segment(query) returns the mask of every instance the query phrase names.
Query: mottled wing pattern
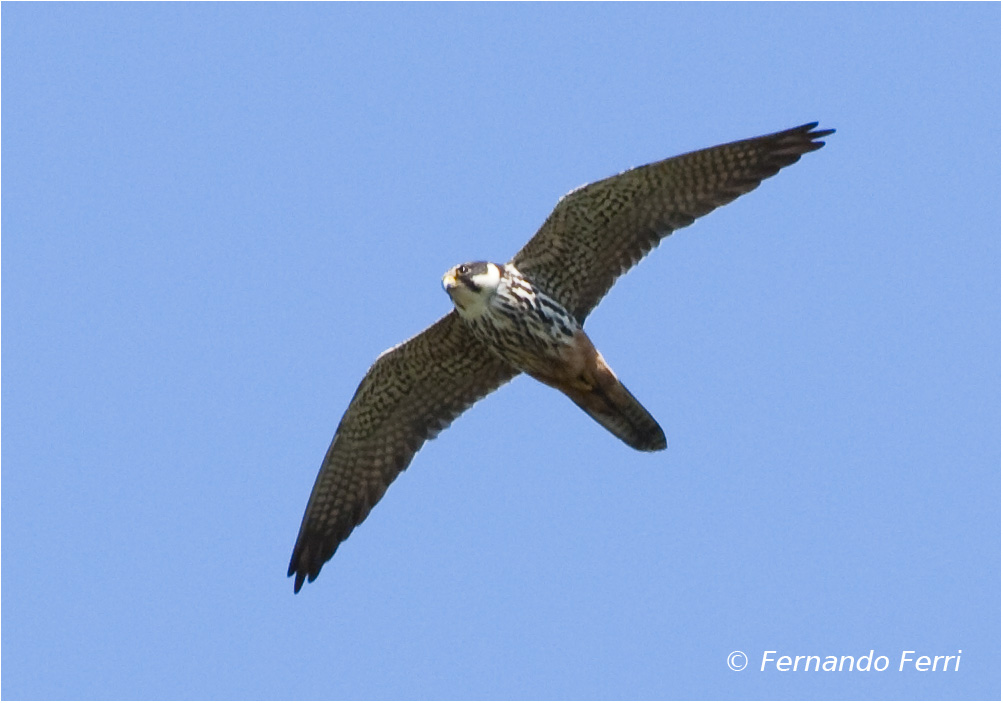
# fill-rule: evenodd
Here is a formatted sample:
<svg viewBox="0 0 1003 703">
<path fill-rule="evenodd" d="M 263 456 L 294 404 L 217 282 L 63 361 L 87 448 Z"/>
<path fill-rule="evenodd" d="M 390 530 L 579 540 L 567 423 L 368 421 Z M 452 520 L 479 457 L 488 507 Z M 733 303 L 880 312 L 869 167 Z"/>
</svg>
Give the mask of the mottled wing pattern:
<svg viewBox="0 0 1003 703">
<path fill-rule="evenodd" d="M 572 191 L 561 199 L 539 231 L 511 261 L 524 274 L 564 305 L 581 323 L 621 275 L 634 265 L 665 236 L 757 187 L 761 181 L 798 160 L 802 154 L 821 148 L 825 143 L 818 140 L 834 130 L 815 130 L 817 123 L 810 123 L 782 132 L 708 148 L 636 168 Z"/>
<path fill-rule="evenodd" d="M 366 516 L 399 473 L 406 468 L 423 443 L 436 435 L 472 404 L 517 375 L 518 371 L 494 355 L 468 332 L 454 310 L 426 330 L 380 356 L 363 379 L 339 425 L 316 480 L 304 516 L 289 566 L 289 575 L 296 575 L 294 590 L 298 593 L 305 579 L 313 581 L 339 545 Z"/>
</svg>

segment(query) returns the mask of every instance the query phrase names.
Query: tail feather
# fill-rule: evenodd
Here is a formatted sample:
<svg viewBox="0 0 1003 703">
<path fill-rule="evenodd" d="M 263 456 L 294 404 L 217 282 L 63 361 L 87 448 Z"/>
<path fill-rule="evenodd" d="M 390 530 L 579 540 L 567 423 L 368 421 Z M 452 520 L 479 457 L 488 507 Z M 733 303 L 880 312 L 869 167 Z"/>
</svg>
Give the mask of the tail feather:
<svg viewBox="0 0 1003 703">
<path fill-rule="evenodd" d="M 657 422 L 617 378 L 610 373 L 609 377 L 602 379 L 590 389 L 561 388 L 574 402 L 601 425 L 632 448 L 642 451 L 656 451 L 665 449 L 667 445 L 666 439 L 663 431 Z"/>
<path fill-rule="evenodd" d="M 575 334 L 573 343 L 565 349 L 560 363 L 523 369 L 534 378 L 561 391 L 601 425 L 632 448 L 643 451 L 656 451 L 665 449 L 667 445 L 664 433 L 653 417 L 634 397 L 619 380 L 584 332 L 580 328 Z"/>
</svg>

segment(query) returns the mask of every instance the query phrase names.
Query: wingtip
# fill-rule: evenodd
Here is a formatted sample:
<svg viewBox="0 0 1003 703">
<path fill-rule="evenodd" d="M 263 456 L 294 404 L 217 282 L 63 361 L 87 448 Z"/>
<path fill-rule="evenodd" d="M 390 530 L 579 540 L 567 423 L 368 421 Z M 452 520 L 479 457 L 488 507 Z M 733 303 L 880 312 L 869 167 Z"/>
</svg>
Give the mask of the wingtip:
<svg viewBox="0 0 1003 703">
<path fill-rule="evenodd" d="M 312 583 L 316 578 L 319 572 L 314 573 L 309 573 L 305 571 L 295 571 L 294 594 L 298 593 L 301 589 L 304 583 Z M 292 576 L 294 572 L 290 572 L 287 576 Z"/>
<path fill-rule="evenodd" d="M 304 583 L 311 583 L 316 579 L 319 574 L 323 564 L 311 566 L 309 557 L 297 549 L 293 555 L 287 573 L 287 577 L 295 576 L 294 587 L 294 594 L 298 593 L 301 589 Z"/>
<path fill-rule="evenodd" d="M 295 554 L 287 571 L 287 578 L 295 575 L 294 588 L 294 594 L 298 593 L 301 589 L 305 579 L 306 574 L 298 569 L 296 562 L 296 557 Z"/>
<path fill-rule="evenodd" d="M 836 129 L 817 129 L 819 122 L 811 122 L 768 136 L 776 140 L 774 153 L 784 155 L 790 158 L 789 162 L 782 165 L 788 165 L 797 161 L 801 155 L 820 149 L 826 144 L 822 139 L 834 133 Z"/>
<path fill-rule="evenodd" d="M 804 130 L 805 133 L 813 142 L 835 133 L 836 129 L 816 129 L 820 123 L 816 121 L 804 125 L 799 129 Z M 819 146 L 823 146 L 824 142 L 819 142 Z"/>
<path fill-rule="evenodd" d="M 301 566 L 299 545 L 297 542 L 297 546 L 292 555 L 287 572 L 287 578 L 295 575 L 294 588 L 294 594 L 298 593 L 301 589 L 308 573 Z"/>
</svg>

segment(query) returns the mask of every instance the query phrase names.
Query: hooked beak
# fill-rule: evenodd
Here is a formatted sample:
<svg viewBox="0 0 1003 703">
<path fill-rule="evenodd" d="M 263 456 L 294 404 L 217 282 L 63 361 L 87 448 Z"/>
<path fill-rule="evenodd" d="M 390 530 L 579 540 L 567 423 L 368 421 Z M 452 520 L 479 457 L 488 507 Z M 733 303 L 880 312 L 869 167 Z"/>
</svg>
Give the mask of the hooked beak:
<svg viewBox="0 0 1003 703">
<path fill-rule="evenodd" d="M 458 281 L 457 281 L 453 270 L 451 270 L 442 277 L 442 284 L 443 288 L 447 293 L 458 285 Z"/>
</svg>

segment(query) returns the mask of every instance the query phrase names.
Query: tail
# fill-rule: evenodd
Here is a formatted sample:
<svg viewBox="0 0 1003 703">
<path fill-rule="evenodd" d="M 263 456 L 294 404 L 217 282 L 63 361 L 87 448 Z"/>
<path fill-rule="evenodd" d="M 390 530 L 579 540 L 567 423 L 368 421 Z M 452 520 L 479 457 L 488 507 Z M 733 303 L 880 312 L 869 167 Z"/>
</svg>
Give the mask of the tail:
<svg viewBox="0 0 1003 703">
<path fill-rule="evenodd" d="M 654 418 L 634 397 L 599 357 L 600 363 L 590 388 L 564 386 L 561 390 L 596 421 L 629 446 L 639 451 L 656 451 L 665 449 L 667 445 L 664 433 Z"/>
</svg>

